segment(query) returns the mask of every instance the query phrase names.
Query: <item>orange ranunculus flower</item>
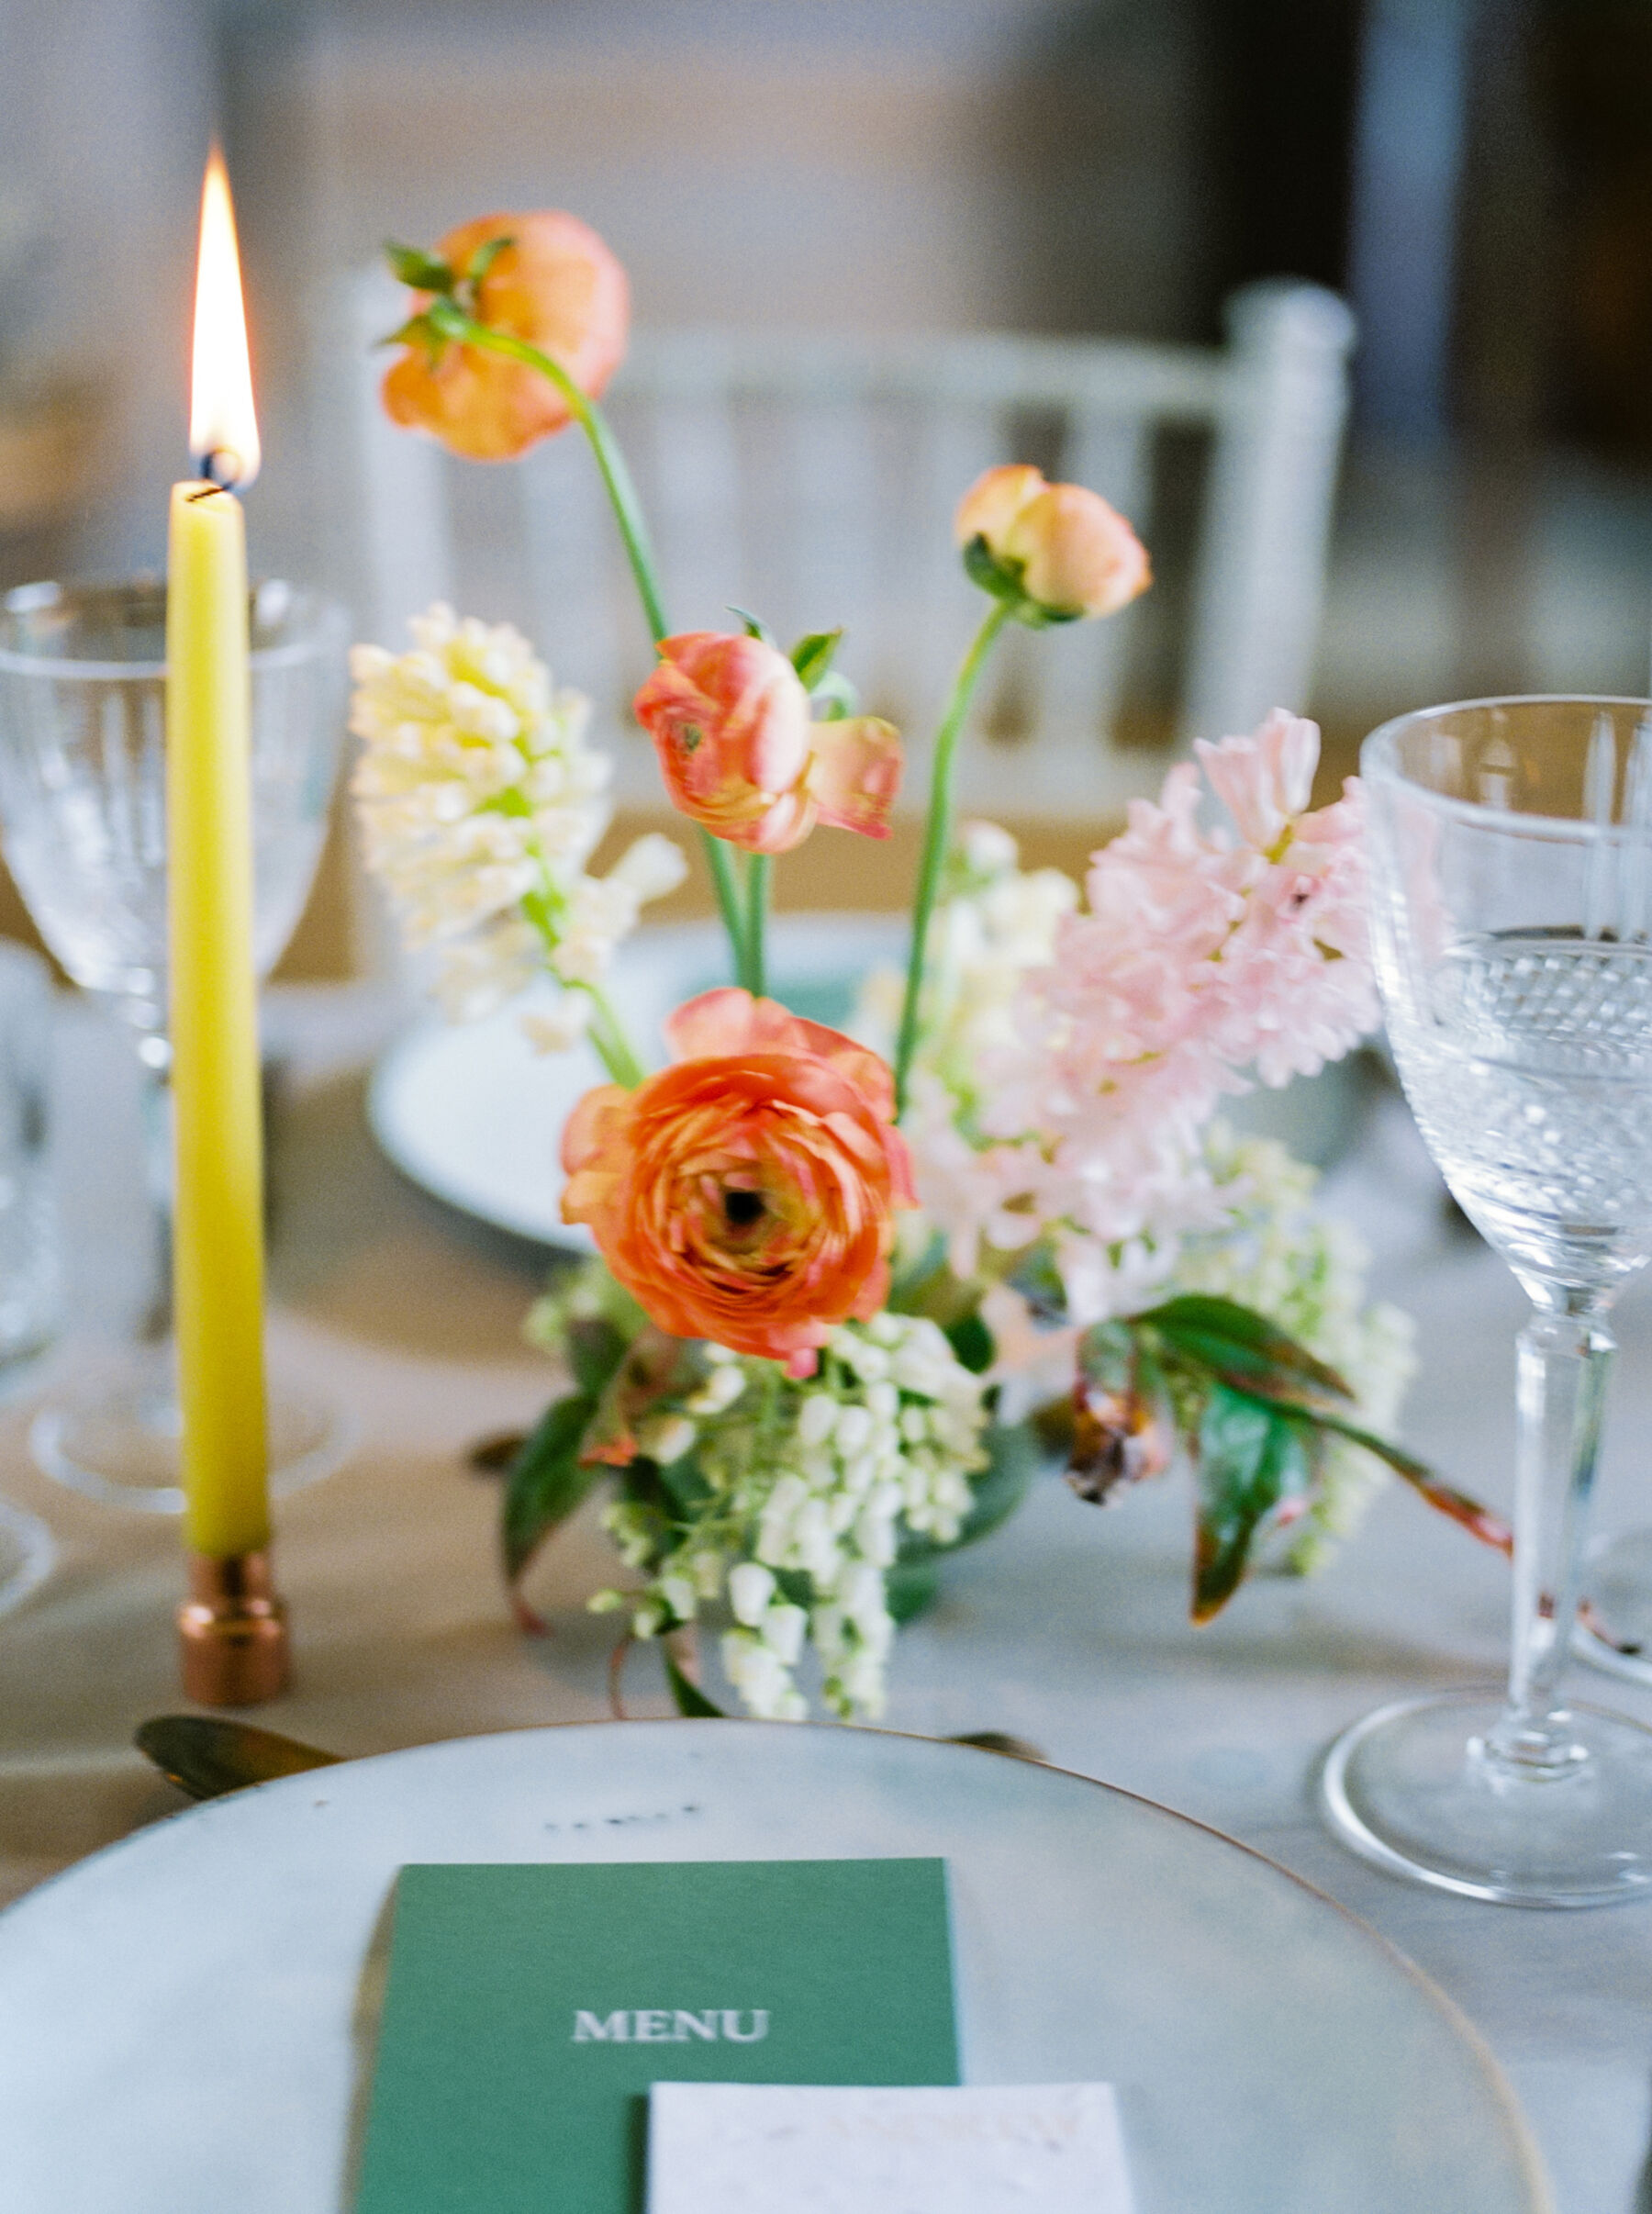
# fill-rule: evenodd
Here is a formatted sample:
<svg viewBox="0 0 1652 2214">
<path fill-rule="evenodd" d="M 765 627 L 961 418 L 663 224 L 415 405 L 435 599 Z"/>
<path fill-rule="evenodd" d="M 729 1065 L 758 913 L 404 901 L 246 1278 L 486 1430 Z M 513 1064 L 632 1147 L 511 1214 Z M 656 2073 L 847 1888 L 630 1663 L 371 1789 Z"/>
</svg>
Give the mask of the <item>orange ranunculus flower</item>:
<svg viewBox="0 0 1652 2214">
<path fill-rule="evenodd" d="M 597 235 L 578 218 L 559 210 L 484 216 L 451 230 L 434 251 L 462 279 L 477 250 L 501 236 L 514 241 L 497 255 L 476 286 L 474 319 L 530 343 L 555 360 L 586 395 L 599 396 L 626 351 L 630 292 L 624 269 Z M 430 430 L 456 453 L 475 460 L 511 459 L 571 419 L 567 403 L 545 376 L 531 367 L 450 341 L 432 365 L 425 347 L 414 343 L 388 370 L 382 387 L 385 408 L 397 424 Z M 421 310 L 432 296 L 416 295 Z"/>
<path fill-rule="evenodd" d="M 809 697 L 787 655 L 759 638 L 740 634 L 697 632 L 670 636 L 659 643 L 659 665 L 635 696 L 634 711 L 653 738 L 673 805 L 716 835 L 757 853 L 781 854 L 800 844 L 819 822 L 880 838 L 888 836 L 887 817 L 900 783 L 901 752 L 899 732 L 875 716 L 811 722 Z"/>
<path fill-rule="evenodd" d="M 1029 465 L 1007 464 L 988 470 L 965 495 L 954 518 L 955 542 L 965 549 L 979 539 L 1004 577 L 1006 593 L 1030 602 L 1037 618 L 1060 621 L 1111 614 L 1139 595 L 1151 582 L 1148 557 L 1128 521 L 1098 495 L 1080 486 L 1047 483 L 1039 470 Z"/>
<path fill-rule="evenodd" d="M 608 1085 L 585 1095 L 563 1134 L 564 1220 L 588 1224 L 610 1270 L 664 1331 L 785 1362 L 794 1376 L 813 1373 L 817 1349 L 844 1318 L 869 1319 L 887 1297 L 894 1211 L 915 1204 L 906 1148 L 894 1125 L 893 1079 L 881 1058 L 837 1032 L 796 1017 L 780 1005 L 731 987 L 708 992 L 681 1007 L 665 1025 L 675 1063 L 632 1090 Z"/>
</svg>

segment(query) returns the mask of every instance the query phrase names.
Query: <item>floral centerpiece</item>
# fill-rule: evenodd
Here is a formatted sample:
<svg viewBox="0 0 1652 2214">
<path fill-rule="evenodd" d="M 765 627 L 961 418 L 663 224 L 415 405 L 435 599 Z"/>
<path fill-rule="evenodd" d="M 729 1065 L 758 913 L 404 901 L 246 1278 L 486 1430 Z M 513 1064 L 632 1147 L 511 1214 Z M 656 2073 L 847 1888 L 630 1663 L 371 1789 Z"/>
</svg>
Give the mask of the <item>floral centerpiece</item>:
<svg viewBox="0 0 1652 2214">
<path fill-rule="evenodd" d="M 586 711 L 512 631 L 430 610 L 407 654 L 357 648 L 352 726 L 366 746 L 354 780 L 368 852 L 411 941 L 436 948 L 438 992 L 455 1017 L 476 1015 L 540 975 L 559 988 L 525 1020 L 545 1051 L 588 1039 L 612 1079 L 586 1095 L 562 1132 L 565 1219 L 588 1226 L 601 1258 L 560 1281 L 530 1315 L 530 1336 L 565 1363 L 568 1382 L 515 1458 L 505 1492 L 502 1551 L 513 1591 L 541 1542 L 607 1479 L 607 1524 L 634 1582 L 594 1597 L 642 1641 L 716 1624 L 724 1674 L 752 1713 L 801 1717 L 806 1654 L 826 1705 L 843 1716 L 879 1715 L 896 1620 L 921 1605 L 939 1555 L 998 1526 L 1057 1448 L 1079 1498 L 1106 1503 L 1184 1454 L 1196 1476 L 1192 1615 L 1210 1617 L 1232 1596 L 1259 1543 L 1305 1571 L 1347 1529 L 1385 1467 L 1494 1545 L 1508 1534 L 1389 1439 L 1411 1360 L 1406 1319 L 1366 1302 L 1358 1242 L 1312 1206 L 1312 1174 L 1268 1141 L 1235 1139 L 1217 1111 L 1252 1081 L 1278 1086 L 1345 1053 L 1374 1022 L 1357 781 L 1314 811 L 1315 726 L 1280 710 L 1254 734 L 1200 743 L 1074 883 L 1055 870 L 1023 871 L 1002 829 L 954 822 L 954 766 L 977 684 L 1000 631 L 1106 618 L 1148 587 L 1149 562 L 1129 524 L 1093 492 L 1019 465 L 991 469 L 962 496 L 954 534 L 986 605 L 940 719 L 906 974 L 868 978 L 852 1036 L 802 1019 L 766 995 L 765 933 L 774 861 L 818 831 L 887 837 L 903 758 L 896 729 L 860 711 L 830 630 L 783 649 L 754 616 L 725 633 L 672 632 L 626 464 L 597 402 L 625 346 L 627 283 L 600 239 L 566 214 L 479 218 L 427 252 L 389 250 L 415 297 L 384 393 L 389 413 L 477 459 L 508 458 L 575 423 L 590 440 L 629 557 L 657 663 L 634 700 L 674 807 L 698 830 L 730 945 L 731 981 L 675 1010 L 653 1071 L 604 989 L 615 945 L 686 867 L 671 840 L 645 836 L 600 878 L 587 867 L 608 822 L 606 759 L 586 743 Z M 664 1663 L 684 1711 L 717 1712 L 679 1639 Z"/>
</svg>

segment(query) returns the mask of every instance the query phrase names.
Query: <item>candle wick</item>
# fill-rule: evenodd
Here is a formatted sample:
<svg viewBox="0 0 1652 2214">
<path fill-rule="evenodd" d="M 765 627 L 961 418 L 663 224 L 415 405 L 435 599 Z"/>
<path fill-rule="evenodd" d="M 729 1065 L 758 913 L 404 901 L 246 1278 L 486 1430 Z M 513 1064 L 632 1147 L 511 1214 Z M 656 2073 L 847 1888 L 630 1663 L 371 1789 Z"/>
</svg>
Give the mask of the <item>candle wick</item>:
<svg viewBox="0 0 1652 2214">
<path fill-rule="evenodd" d="M 233 450 L 214 448 L 201 456 L 197 464 L 197 475 L 216 489 L 231 490 L 238 483 L 241 474 L 240 458 Z"/>
</svg>

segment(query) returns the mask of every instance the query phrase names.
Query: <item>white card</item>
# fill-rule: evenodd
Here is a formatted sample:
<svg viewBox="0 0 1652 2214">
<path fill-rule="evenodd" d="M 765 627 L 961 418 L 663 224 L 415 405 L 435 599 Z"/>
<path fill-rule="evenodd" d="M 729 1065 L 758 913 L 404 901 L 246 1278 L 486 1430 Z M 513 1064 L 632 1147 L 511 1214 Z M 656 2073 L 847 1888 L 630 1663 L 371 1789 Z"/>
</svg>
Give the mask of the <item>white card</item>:
<svg viewBox="0 0 1652 2214">
<path fill-rule="evenodd" d="M 648 2214 L 1132 2214 L 1132 2200 L 1112 2089 L 1107 2084 L 941 2087 L 812 2087 L 671 2082 L 650 2089 Z"/>
</svg>

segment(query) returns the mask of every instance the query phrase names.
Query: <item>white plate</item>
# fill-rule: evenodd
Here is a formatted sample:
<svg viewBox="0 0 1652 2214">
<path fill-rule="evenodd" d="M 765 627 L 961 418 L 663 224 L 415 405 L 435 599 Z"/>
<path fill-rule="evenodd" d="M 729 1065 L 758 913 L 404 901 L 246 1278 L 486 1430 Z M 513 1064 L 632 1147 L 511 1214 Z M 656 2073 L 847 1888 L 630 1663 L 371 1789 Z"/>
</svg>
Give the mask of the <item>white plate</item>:
<svg viewBox="0 0 1652 2214">
<path fill-rule="evenodd" d="M 533 990 L 474 1024 L 452 1024 L 434 1013 L 420 1020 L 388 1050 L 375 1069 L 367 1101 L 370 1124 L 387 1157 L 414 1182 L 466 1214 L 532 1241 L 588 1252 L 589 1235 L 561 1221 L 560 1130 L 580 1095 L 607 1078 L 590 1048 L 544 1057 L 529 1046 L 519 1018 L 545 994 Z M 770 989 L 797 1012 L 838 1027 L 849 1020 L 861 979 L 876 966 L 899 967 L 904 957 L 906 920 L 855 912 L 778 916 L 770 927 Z M 720 924 L 709 922 L 641 930 L 618 956 L 611 990 L 642 1057 L 658 1057 L 661 1022 L 682 1001 L 729 978 L 726 945 Z M 1278 1091 L 1258 1089 L 1227 1102 L 1224 1112 L 1232 1125 L 1280 1140 L 1300 1158 L 1321 1167 L 1334 1157 L 1360 1119 L 1361 1079 L 1356 1065 L 1345 1061 Z"/>
<path fill-rule="evenodd" d="M 1140 2214 L 1534 2214 L 1550 2205 L 1526 2136 L 1494 2064 L 1439 1993 L 1366 1928 L 1270 1862 L 1154 1805 L 1077 1777 L 943 1742 L 827 1727 L 674 1721 L 573 1726 L 432 1745 L 290 1779 L 202 1806 L 98 1854 L 0 1916 L 0 2201 L 45 2214 L 341 2214 L 352 2118 L 370 2061 L 369 1953 L 397 1869 L 403 1862 L 691 1860 L 942 1854 L 950 1866 L 965 2074 L 975 2082 L 1110 2081 L 1117 2085 Z"/>
<path fill-rule="evenodd" d="M 589 1047 L 550 1057 L 535 1053 L 520 1029 L 519 1016 L 537 997 L 533 990 L 479 1022 L 456 1026 L 435 1015 L 422 1020 L 393 1046 L 375 1069 L 367 1101 L 370 1124 L 384 1151 L 405 1174 L 439 1199 L 486 1223 L 537 1242 L 590 1250 L 587 1233 L 562 1224 L 558 1146 L 562 1124 L 580 1095 L 607 1077 Z M 800 1014 L 839 1026 L 849 1018 L 859 979 L 878 964 L 899 964 L 907 934 L 904 920 L 862 914 L 820 913 L 776 918 L 770 932 L 770 990 Z M 644 1060 L 660 1057 L 661 1023 L 675 1005 L 697 992 L 731 980 L 721 925 L 710 922 L 643 930 L 620 951 L 611 993 Z"/>
<path fill-rule="evenodd" d="M 0 1497 L 0 1616 L 17 1608 L 50 1576 L 58 1557 L 58 1548 L 48 1526 L 37 1517 Z"/>
</svg>

